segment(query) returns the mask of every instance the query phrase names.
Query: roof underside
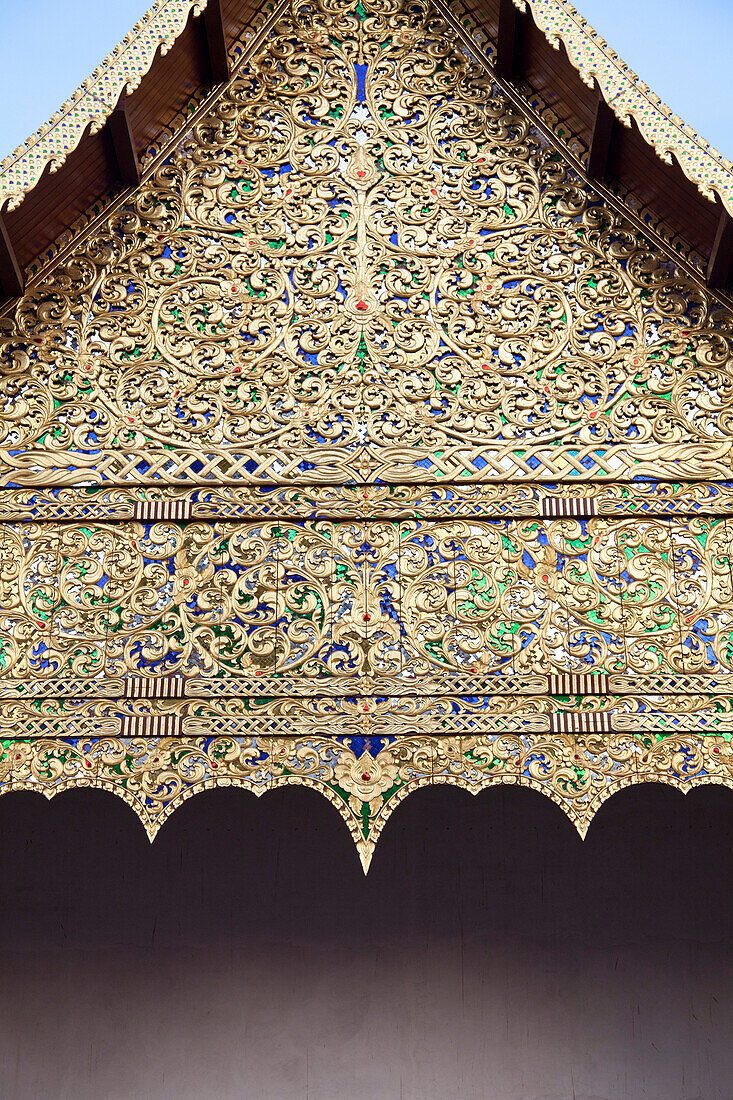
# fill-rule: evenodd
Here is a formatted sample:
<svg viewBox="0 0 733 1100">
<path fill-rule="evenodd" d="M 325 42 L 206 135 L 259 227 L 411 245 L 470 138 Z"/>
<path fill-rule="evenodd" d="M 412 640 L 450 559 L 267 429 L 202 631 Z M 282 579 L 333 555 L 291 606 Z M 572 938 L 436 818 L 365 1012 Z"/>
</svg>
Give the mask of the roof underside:
<svg viewBox="0 0 733 1100">
<path fill-rule="evenodd" d="M 634 213 L 656 240 L 716 289 L 724 290 L 733 266 L 733 165 L 698 137 L 637 78 L 565 0 L 453 0 L 449 7 L 436 0 L 468 47 L 489 60 L 505 92 L 524 108 L 606 197 Z M 158 0 L 118 47 L 44 127 L 0 165 L 0 297 L 11 297 L 55 258 L 72 237 L 125 188 L 136 183 L 183 134 L 198 110 L 208 104 L 227 75 L 245 60 L 289 2 L 261 4 L 249 0 Z"/>
</svg>

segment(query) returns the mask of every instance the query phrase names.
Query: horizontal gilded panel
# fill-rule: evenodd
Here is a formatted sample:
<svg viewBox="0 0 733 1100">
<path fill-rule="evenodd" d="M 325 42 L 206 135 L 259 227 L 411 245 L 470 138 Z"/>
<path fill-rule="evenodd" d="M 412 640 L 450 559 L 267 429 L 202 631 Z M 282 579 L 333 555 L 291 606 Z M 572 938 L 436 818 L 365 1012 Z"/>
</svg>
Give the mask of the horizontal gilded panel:
<svg viewBox="0 0 733 1100">
<path fill-rule="evenodd" d="M 521 677 L 589 674 L 625 677 L 728 675 L 733 671 L 733 606 L 731 600 L 731 521 L 718 517 L 679 519 L 595 519 L 296 521 L 227 522 L 7 523 L 0 527 L 0 660 L 4 680 L 167 678 L 285 678 L 294 683 L 366 678 L 416 685 L 427 676 L 496 679 Z"/>
<path fill-rule="evenodd" d="M 0 519 L 74 520 L 93 519 L 106 520 L 135 519 L 141 520 L 234 519 L 396 518 L 507 517 L 590 517 L 596 515 L 733 515 L 733 480 L 714 482 L 682 482 L 642 481 L 612 484 L 527 483 L 517 484 L 445 483 L 441 485 L 401 484 L 304 485 L 298 488 L 275 484 L 252 487 L 223 485 L 201 488 L 72 486 L 51 488 L 0 490 Z"/>
</svg>

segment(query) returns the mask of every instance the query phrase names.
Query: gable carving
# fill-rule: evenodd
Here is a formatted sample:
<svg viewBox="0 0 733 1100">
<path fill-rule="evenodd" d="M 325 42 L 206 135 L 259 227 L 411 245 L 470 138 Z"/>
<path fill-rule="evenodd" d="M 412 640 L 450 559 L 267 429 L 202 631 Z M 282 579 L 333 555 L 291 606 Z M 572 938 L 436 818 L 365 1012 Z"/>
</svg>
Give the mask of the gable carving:
<svg viewBox="0 0 733 1100">
<path fill-rule="evenodd" d="M 464 53 L 450 28 L 429 4 L 297 4 L 212 110 L 150 179 L 3 321 L 0 360 L 4 483 L 74 483 L 83 469 L 97 481 L 187 483 L 204 476 L 248 482 L 397 480 L 651 476 L 716 476 L 728 464 L 731 421 L 731 318 L 598 199 L 495 89 L 489 73 Z"/>
<path fill-rule="evenodd" d="M 0 321 L 0 792 L 20 786 L 52 792 L 87 781 L 122 794 L 153 832 L 188 794 L 223 781 L 257 792 L 298 781 L 323 791 L 345 817 L 366 865 L 388 814 L 410 790 L 429 782 L 455 782 L 474 792 L 496 782 L 521 782 L 551 795 L 584 832 L 595 810 L 614 790 L 646 777 L 676 783 L 733 782 L 733 531 L 731 315 L 615 214 L 498 92 L 489 71 L 460 44 L 439 7 L 416 0 L 296 0 L 252 61 L 240 67 L 209 114 L 184 135 L 177 150 Z"/>
</svg>

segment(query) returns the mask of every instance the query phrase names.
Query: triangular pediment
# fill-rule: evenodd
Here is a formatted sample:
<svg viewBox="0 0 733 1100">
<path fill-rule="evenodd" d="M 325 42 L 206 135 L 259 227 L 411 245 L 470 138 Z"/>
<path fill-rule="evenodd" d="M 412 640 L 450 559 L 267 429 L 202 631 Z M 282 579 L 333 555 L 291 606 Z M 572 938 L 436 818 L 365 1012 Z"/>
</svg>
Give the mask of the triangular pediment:
<svg viewBox="0 0 733 1100">
<path fill-rule="evenodd" d="M 73 485 L 88 471 L 94 481 L 191 483 L 207 476 L 245 482 L 464 479 L 718 475 L 729 467 L 728 417 L 731 403 L 730 316 L 597 197 L 495 86 L 492 75 L 431 6 L 392 5 L 387 13 L 356 3 L 335 10 L 326 5 L 293 9 L 171 157 L 5 319 L 2 345 L 5 484 L 47 479 Z"/>
</svg>

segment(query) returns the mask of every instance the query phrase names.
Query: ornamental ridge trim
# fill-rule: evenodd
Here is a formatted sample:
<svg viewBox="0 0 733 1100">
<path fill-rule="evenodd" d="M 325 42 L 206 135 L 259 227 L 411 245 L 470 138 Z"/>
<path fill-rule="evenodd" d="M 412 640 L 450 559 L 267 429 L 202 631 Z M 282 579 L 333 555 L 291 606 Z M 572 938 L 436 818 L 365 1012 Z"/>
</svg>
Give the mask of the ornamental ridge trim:
<svg viewBox="0 0 733 1100">
<path fill-rule="evenodd" d="M 536 24 L 554 48 L 558 49 L 561 42 L 565 45 L 569 59 L 586 85 L 593 88 L 596 79 L 603 96 L 620 122 L 627 127 L 636 122 L 643 137 L 665 163 L 672 164 L 675 157 L 686 176 L 709 200 L 719 196 L 729 213 L 733 214 L 733 162 L 697 134 L 695 130 L 669 108 L 608 45 L 568 0 L 512 0 L 520 11 L 530 10 Z"/>
<path fill-rule="evenodd" d="M 570 60 L 588 87 L 596 78 L 606 101 L 624 126 L 635 120 L 644 138 L 667 164 L 675 157 L 687 178 L 711 201 L 717 195 L 729 212 L 733 215 L 733 163 L 702 138 L 676 114 L 610 49 L 602 38 L 567 0 L 512 0 L 520 11 L 530 10 L 535 22 L 555 49 L 563 41 Z M 89 126 L 94 134 L 103 126 L 122 94 L 133 92 L 151 66 L 159 48 L 166 54 L 183 30 L 191 14 L 198 15 L 206 8 L 206 0 L 158 0 L 96 69 L 44 124 L 12 153 L 0 161 L 0 208 L 15 209 L 38 182 L 46 168 L 56 172 L 78 145 Z"/>
<path fill-rule="evenodd" d="M 28 191 L 37 184 L 46 168 L 53 172 L 57 171 L 77 146 L 90 126 L 93 134 L 100 130 L 114 109 L 121 95 L 133 93 L 149 70 L 159 49 L 163 55 L 168 52 L 184 29 L 191 13 L 198 15 L 204 10 L 207 0 L 156 0 L 126 36 L 80 86 L 39 129 L 12 153 L 0 161 L 0 211 L 6 202 L 10 210 L 18 207 Z"/>
</svg>

